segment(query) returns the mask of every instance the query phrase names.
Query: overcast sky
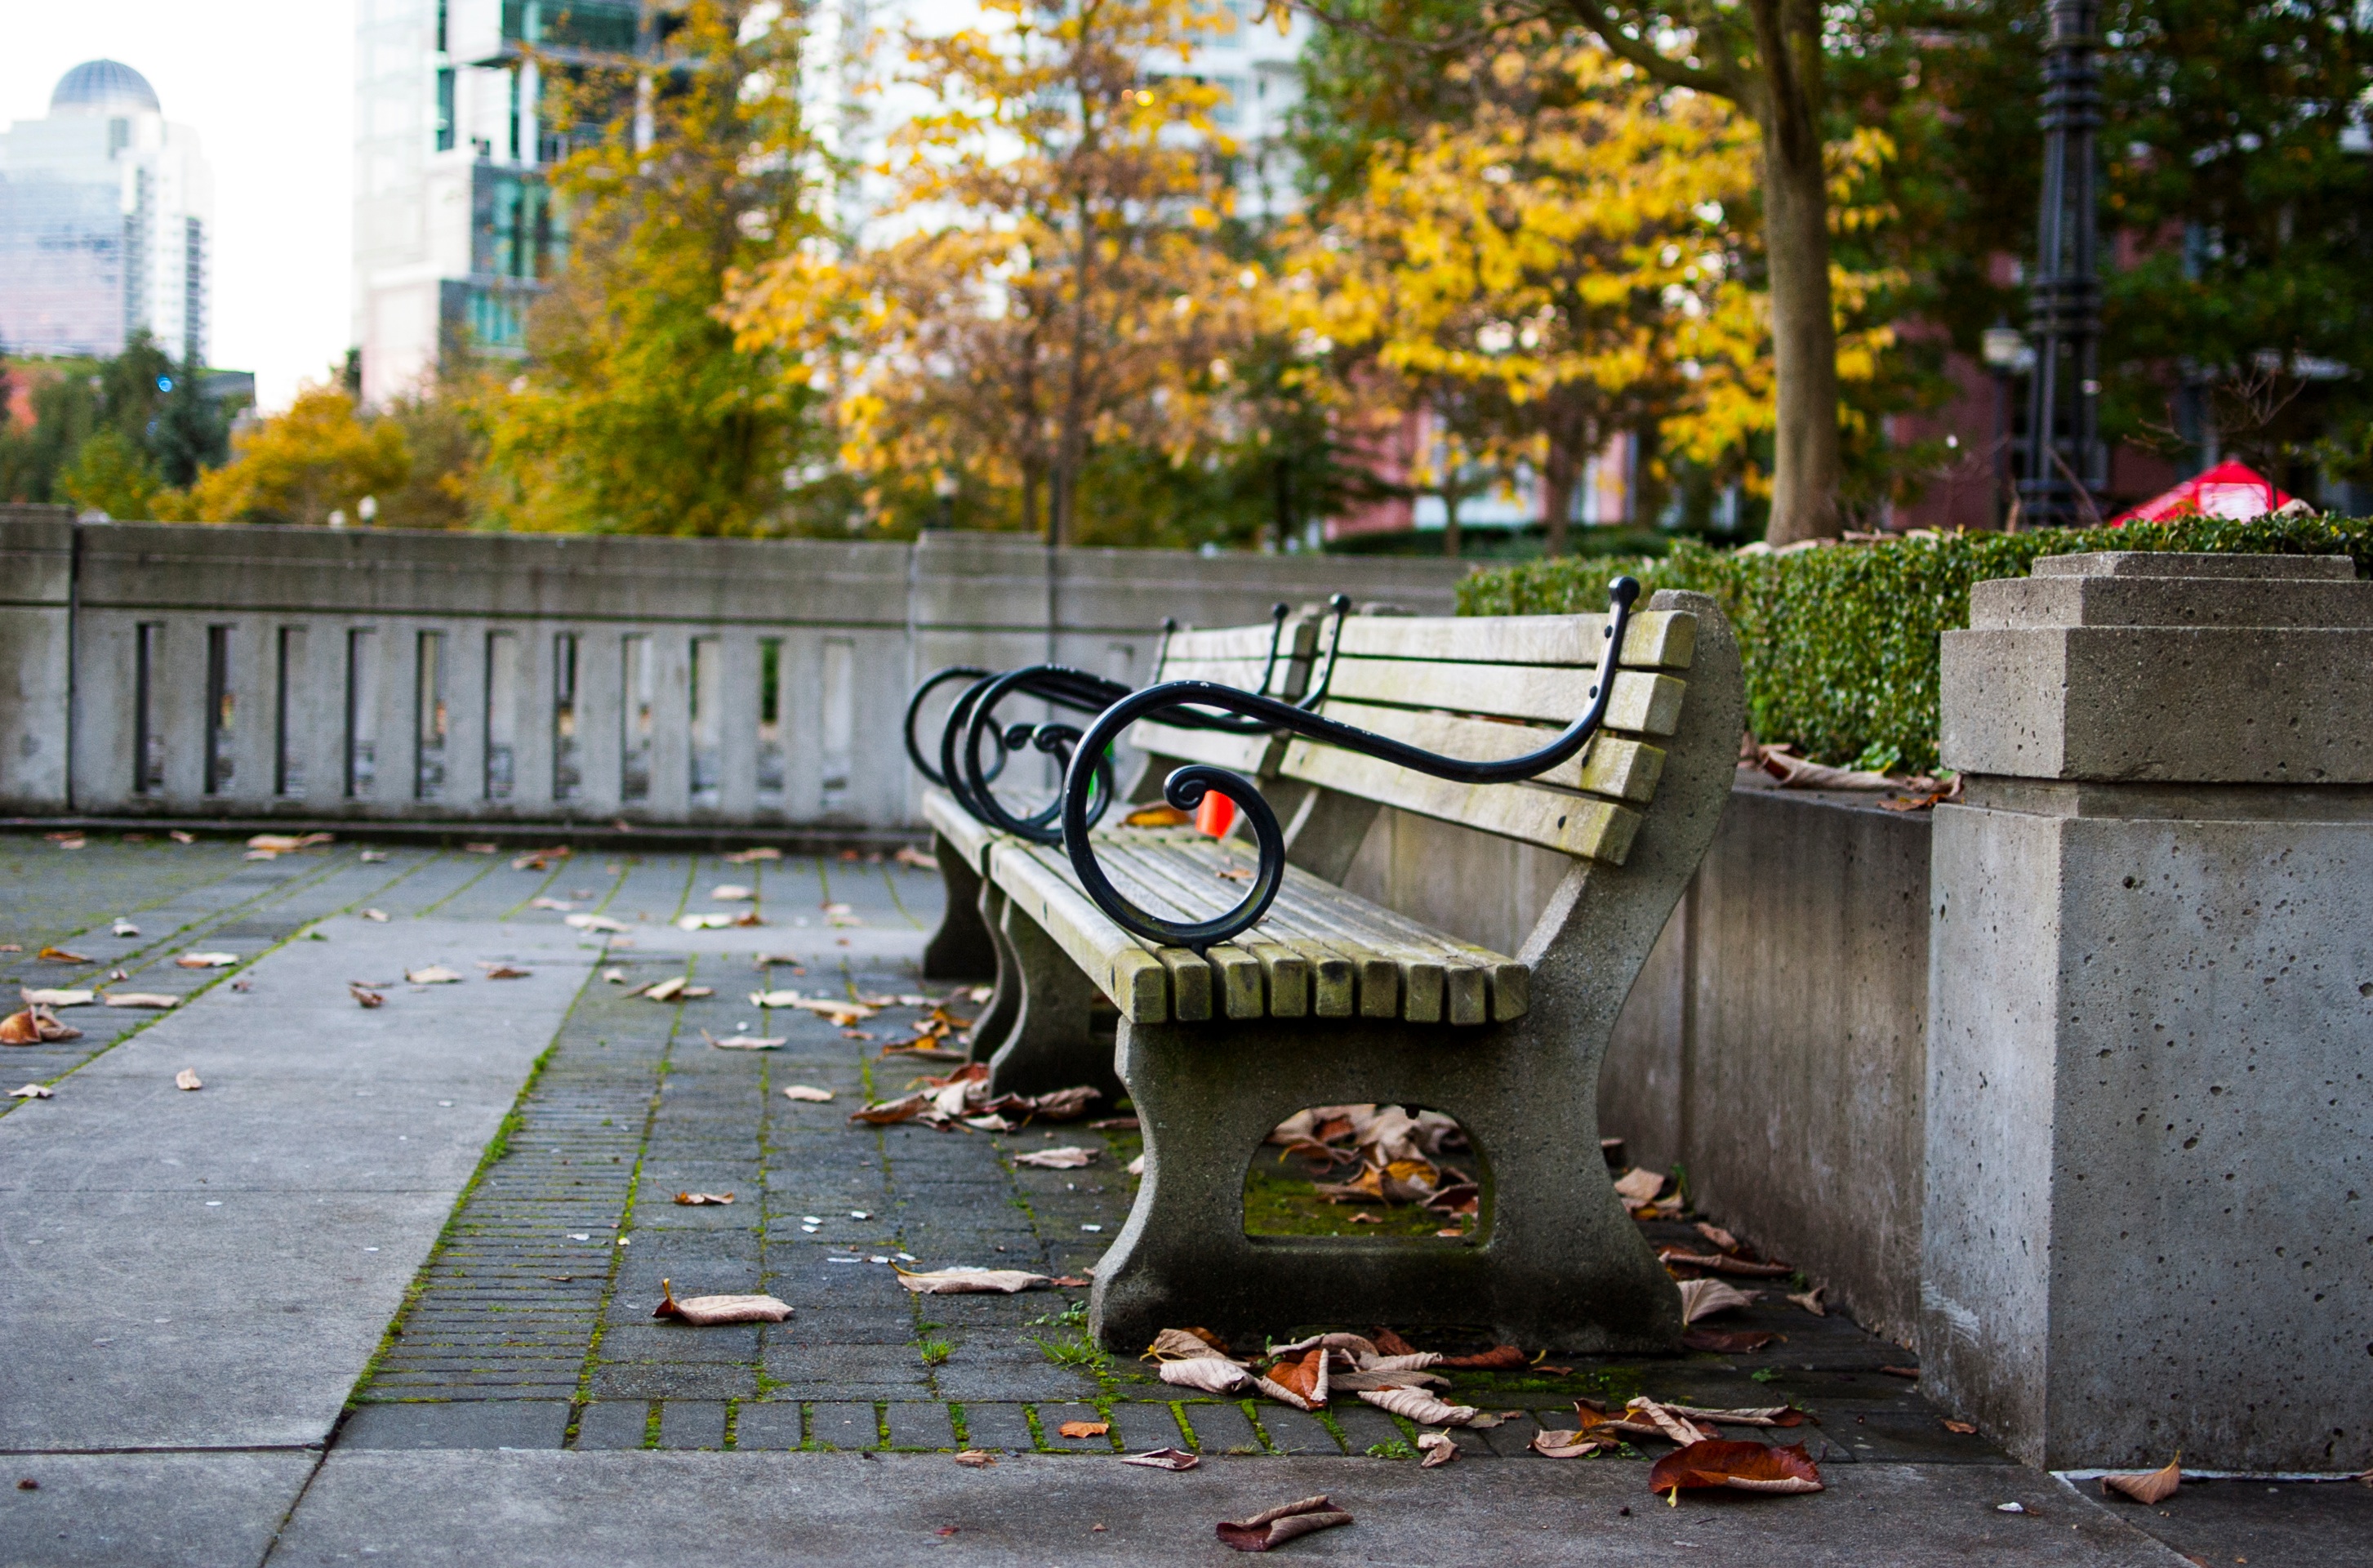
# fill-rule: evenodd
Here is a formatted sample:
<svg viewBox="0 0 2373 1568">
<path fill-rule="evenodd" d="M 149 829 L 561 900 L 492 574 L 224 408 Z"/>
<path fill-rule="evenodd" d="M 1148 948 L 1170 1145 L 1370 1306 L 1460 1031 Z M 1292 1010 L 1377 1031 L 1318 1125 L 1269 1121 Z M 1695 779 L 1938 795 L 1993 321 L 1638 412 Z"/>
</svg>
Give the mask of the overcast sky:
<svg viewBox="0 0 2373 1568">
<path fill-rule="evenodd" d="M 57 78 L 82 61 L 107 56 L 131 65 L 154 84 L 166 119 L 195 128 L 216 181 L 210 357 L 217 367 L 255 370 L 265 408 L 286 406 L 300 380 L 321 380 L 349 346 L 353 47 L 353 0 L 6 0 L 0 6 L 0 121 L 43 118 Z"/>
</svg>

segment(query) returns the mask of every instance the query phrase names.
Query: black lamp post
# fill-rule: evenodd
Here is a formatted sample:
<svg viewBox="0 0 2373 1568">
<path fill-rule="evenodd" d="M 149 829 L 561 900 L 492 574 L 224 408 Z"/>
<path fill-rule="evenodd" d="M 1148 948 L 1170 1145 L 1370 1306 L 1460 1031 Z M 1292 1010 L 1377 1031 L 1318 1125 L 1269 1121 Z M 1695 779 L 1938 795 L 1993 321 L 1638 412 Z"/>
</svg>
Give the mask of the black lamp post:
<svg viewBox="0 0 2373 1568">
<path fill-rule="evenodd" d="M 1990 503 L 1998 524 L 2014 498 L 2018 462 L 2012 420 L 2012 385 L 2015 378 L 2031 371 L 2036 354 L 2017 330 L 1999 320 L 1981 334 L 1981 357 L 1994 382 L 1993 427 L 1989 465 L 1993 489 Z"/>
<path fill-rule="evenodd" d="M 2072 524 L 2098 517 L 2091 495 L 2106 486 L 2106 463 L 2098 424 L 2100 292 L 2097 271 L 2095 143 L 2100 119 L 2097 28 L 2098 0 L 2052 0 L 2041 122 L 2046 140 L 2036 272 L 2031 292 L 2030 343 L 2033 353 L 2026 472 L 2019 486 L 2023 520 L 2032 525 Z"/>
</svg>

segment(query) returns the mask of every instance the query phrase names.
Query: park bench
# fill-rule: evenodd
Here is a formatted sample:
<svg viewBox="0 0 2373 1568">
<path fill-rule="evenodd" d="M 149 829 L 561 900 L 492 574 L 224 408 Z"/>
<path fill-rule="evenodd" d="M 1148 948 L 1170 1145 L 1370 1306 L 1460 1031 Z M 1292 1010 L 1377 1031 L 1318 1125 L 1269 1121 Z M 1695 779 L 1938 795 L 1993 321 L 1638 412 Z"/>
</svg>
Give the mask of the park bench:
<svg viewBox="0 0 2373 1568">
<path fill-rule="evenodd" d="M 1478 1325 L 1514 1342 L 1610 1352 L 1671 1349 L 1682 1328 L 1677 1289 L 1622 1209 L 1598 1151 L 1596 1101 L 1599 1064 L 1624 999 L 1710 841 L 1730 789 L 1744 707 L 1737 649 L 1725 620 L 1703 595 L 1663 593 L 1610 615 L 1485 618 L 1304 614 L 1286 626 L 1178 634 L 1166 641 L 1153 684 L 1039 745 L 1074 755 L 1056 809 L 989 825 L 945 790 L 925 796 L 950 902 L 928 957 L 934 967 L 994 964 L 999 982 L 974 1033 L 999 1093 L 1112 1081 L 1126 1086 L 1145 1133 L 1145 1175 L 1128 1222 L 1096 1269 L 1091 1323 L 1107 1345 L 1140 1346 L 1163 1326 L 1257 1333 L 1310 1323 Z M 1273 1129 L 1305 1107 L 1366 1102 L 1431 1108 L 1456 1118 L 1489 1172 L 1490 1199 L 1472 1240 L 1377 1241 L 1245 1235 L 1242 1197 L 1248 1166 Z M 1340 886 L 1376 813 L 1385 805 L 1548 848 L 1572 861 L 1520 951 L 1501 955 Z M 1151 765 L 1132 796 L 1188 807 L 1214 788 L 1235 798 L 1249 841 L 1173 827 L 1094 826 L 1095 770 L 1124 731 Z M 1528 778 L 1507 775 L 1548 743 L 1588 731 L 1587 745 Z M 1611 625 L 1622 626 L 1607 694 L 1597 692 Z M 1093 1018 L 1101 1005 L 1117 1014 L 1109 1053 Z"/>
</svg>

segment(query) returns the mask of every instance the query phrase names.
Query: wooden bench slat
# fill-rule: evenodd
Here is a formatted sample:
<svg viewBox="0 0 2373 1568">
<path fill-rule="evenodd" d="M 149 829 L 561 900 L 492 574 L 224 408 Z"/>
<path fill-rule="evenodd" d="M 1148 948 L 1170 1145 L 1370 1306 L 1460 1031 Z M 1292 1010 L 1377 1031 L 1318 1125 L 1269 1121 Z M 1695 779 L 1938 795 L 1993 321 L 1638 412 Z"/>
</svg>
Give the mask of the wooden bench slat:
<svg viewBox="0 0 2373 1568">
<path fill-rule="evenodd" d="M 1285 751 L 1286 738 L 1268 734 L 1239 735 L 1221 731 L 1183 729 L 1150 721 L 1133 725 L 1125 736 L 1128 743 L 1153 756 L 1212 764 L 1257 778 L 1273 776 Z"/>
<path fill-rule="evenodd" d="M 1528 665 L 1449 664 L 1364 659 L 1339 662 L 1327 691 L 1329 698 L 1566 724 L 1588 708 L 1596 671 Z M 1686 684 L 1676 676 L 1636 671 L 1619 671 L 1606 719 L 1606 728 L 1662 738 L 1676 732 Z"/>
<path fill-rule="evenodd" d="M 1516 755 L 1546 744 L 1558 732 L 1544 726 L 1461 718 L 1447 714 L 1330 699 L 1320 707 L 1323 716 L 1442 755 L 1477 761 L 1490 761 Z M 1537 776 L 1533 782 L 1573 788 L 1637 804 L 1651 801 L 1665 761 L 1665 750 L 1640 741 L 1601 731 L 1579 756 Z"/>
<path fill-rule="evenodd" d="M 1355 616 L 1345 621 L 1340 650 L 1344 656 L 1462 662 L 1485 662 L 1596 667 L 1601 657 L 1606 619 L 1601 614 L 1566 616 L 1474 617 Z M 1686 669 L 1693 659 L 1698 617 L 1693 613 L 1641 611 L 1631 615 L 1619 663 L 1622 668 Z"/>
<path fill-rule="evenodd" d="M 1218 974 L 1223 1005 L 1229 1017 L 1302 1016 L 1307 1013 L 1308 965 L 1291 950 L 1262 940 L 1261 927 L 1232 942 L 1216 945 L 1206 955 Z M 1158 901 L 1170 907 L 1159 911 L 1168 919 L 1200 919 L 1222 914 L 1236 898 L 1205 887 L 1163 859 L 1139 853 L 1138 835 L 1126 833 L 1099 837 L 1098 857 L 1116 883 L 1145 903 Z M 1142 898 L 1140 889 L 1155 895 L 1152 899 Z"/>
<path fill-rule="evenodd" d="M 1034 855 L 1034 846 L 1001 838 L 991 850 L 989 874 L 1105 992 L 1131 1022 L 1160 1023 L 1171 1016 L 1174 988 L 1167 965 L 1159 954 L 1151 954 L 1111 922 L 1078 887 Z"/>
<path fill-rule="evenodd" d="M 941 837 L 953 845 L 975 871 L 986 874 L 988 849 L 999 835 L 961 810 L 952 796 L 938 789 L 928 789 L 923 796 L 926 820 Z"/>
<path fill-rule="evenodd" d="M 1466 785 L 1420 775 L 1391 764 L 1329 746 L 1297 741 L 1289 750 L 1280 773 L 1283 776 L 1499 836 L 1538 845 L 1573 856 L 1622 864 L 1641 819 L 1637 811 L 1594 796 L 1562 792 L 1526 785 Z"/>
</svg>

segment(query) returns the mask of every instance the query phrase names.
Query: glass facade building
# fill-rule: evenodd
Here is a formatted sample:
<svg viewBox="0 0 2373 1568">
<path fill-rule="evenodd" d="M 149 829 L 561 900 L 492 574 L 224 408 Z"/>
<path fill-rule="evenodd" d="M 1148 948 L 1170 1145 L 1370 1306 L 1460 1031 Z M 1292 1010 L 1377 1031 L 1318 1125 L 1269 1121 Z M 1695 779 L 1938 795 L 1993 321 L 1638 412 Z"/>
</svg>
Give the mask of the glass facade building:
<svg viewBox="0 0 2373 1568">
<path fill-rule="evenodd" d="M 112 356 L 137 329 L 146 328 L 170 355 L 204 361 L 207 351 L 213 193 L 211 174 L 193 130 L 166 122 L 153 87 L 136 71 L 112 60 L 80 64 L 59 80 L 45 119 L 16 122 L 0 137 L 0 345 L 24 354 Z"/>
</svg>

